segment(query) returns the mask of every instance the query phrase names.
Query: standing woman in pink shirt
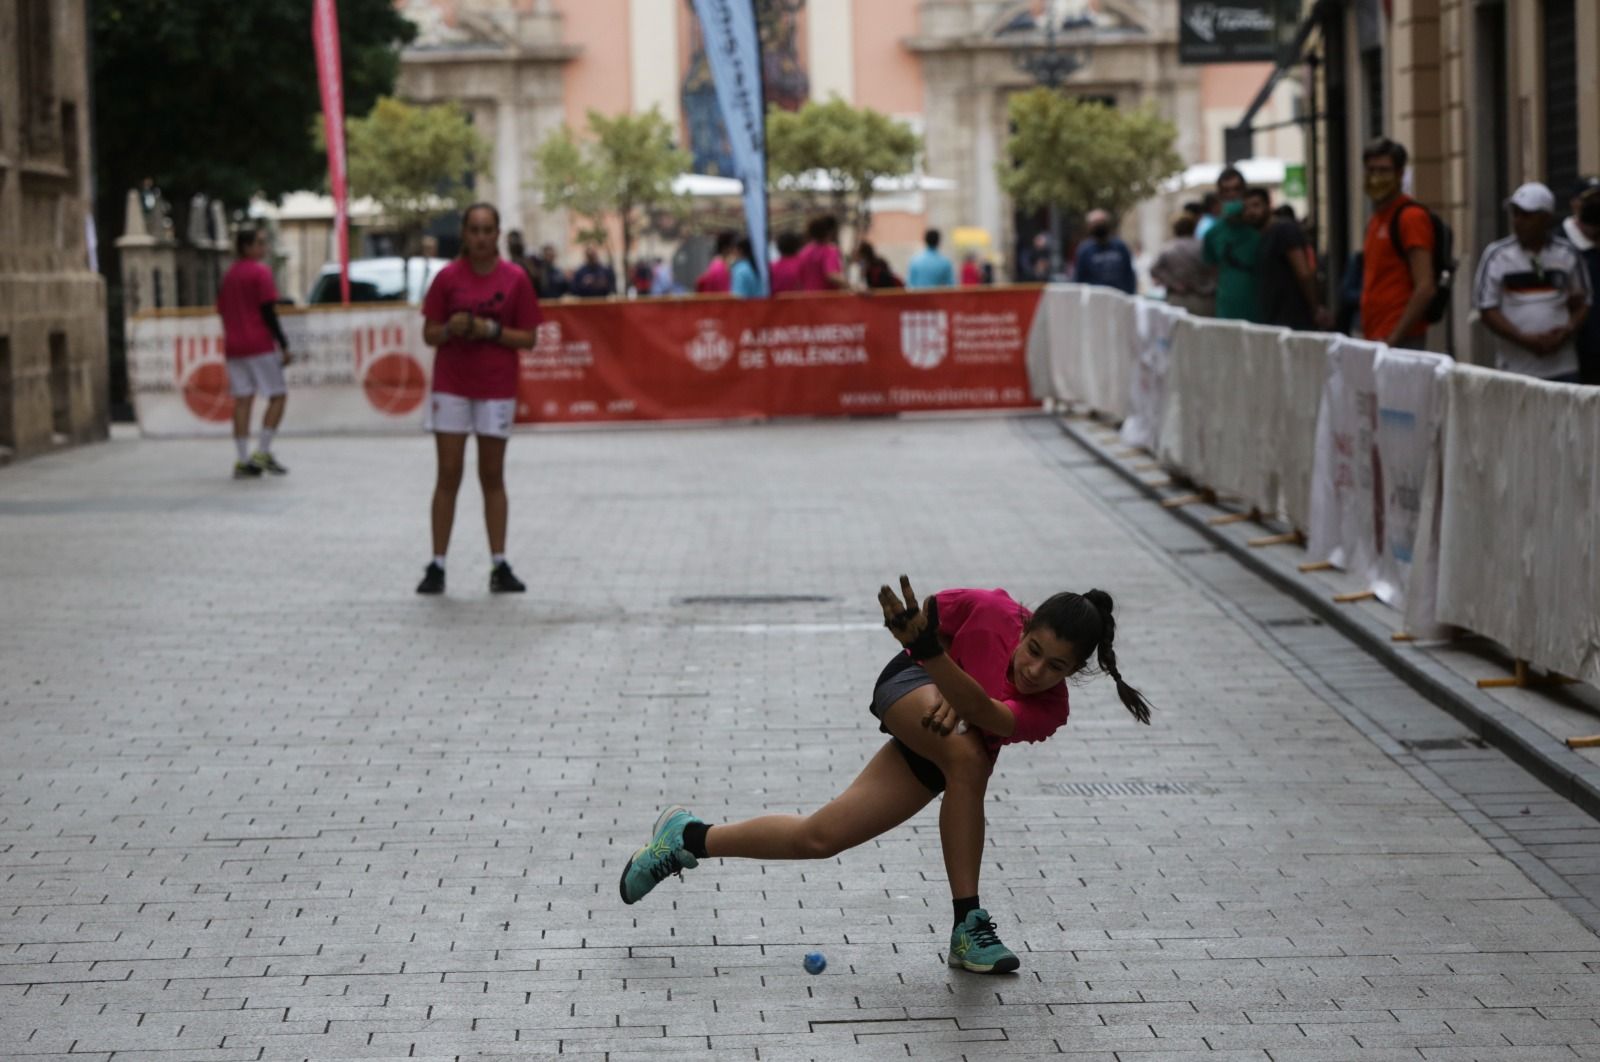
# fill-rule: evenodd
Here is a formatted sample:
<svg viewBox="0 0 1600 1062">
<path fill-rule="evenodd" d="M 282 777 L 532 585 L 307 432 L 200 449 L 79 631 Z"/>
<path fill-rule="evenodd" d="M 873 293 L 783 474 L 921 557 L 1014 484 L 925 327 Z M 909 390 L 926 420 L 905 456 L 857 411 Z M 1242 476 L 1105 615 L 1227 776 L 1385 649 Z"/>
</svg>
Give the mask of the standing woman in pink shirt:
<svg viewBox="0 0 1600 1062">
<path fill-rule="evenodd" d="M 635 903 L 667 876 L 694 867 L 704 858 L 827 859 L 880 835 L 911 818 L 942 792 L 940 835 L 954 909 L 948 965 L 978 973 L 1008 973 L 1020 967 L 1019 959 L 999 941 L 994 922 L 979 902 L 978 883 L 984 837 L 983 799 L 998 752 L 1004 744 L 1044 741 L 1066 722 L 1069 712 L 1066 679 L 1086 669 L 1092 658 L 1113 680 L 1120 700 L 1139 722 L 1149 724 L 1150 707 L 1142 695 L 1123 680 L 1116 661 L 1111 597 L 1103 591 L 1057 593 L 1031 612 L 1002 590 L 942 589 L 920 608 L 907 577 L 901 576 L 901 596 L 885 585 L 878 594 L 886 625 L 905 649 L 882 670 L 869 708 L 889 738 L 844 793 L 809 816 L 769 815 L 731 824 L 708 825 L 680 806 L 668 807 L 657 820 L 650 843 L 635 853 L 623 871 L 619 889 L 624 903 Z"/>
<path fill-rule="evenodd" d="M 435 435 L 438 466 L 431 510 L 433 556 L 416 591 L 422 594 L 441 594 L 445 588 L 445 556 L 453 527 L 456 499 L 463 475 L 468 436 L 476 434 L 478 475 L 482 489 L 491 565 L 489 588 L 492 593 L 522 593 L 526 587 L 515 575 L 505 557 L 508 511 L 504 474 L 505 451 L 515 415 L 520 350 L 532 348 L 542 314 L 527 271 L 499 257 L 500 218 L 494 205 L 479 202 L 463 213 L 461 256 L 441 270 L 428 289 L 423 302 L 424 341 L 436 348 L 427 425 Z"/>
</svg>

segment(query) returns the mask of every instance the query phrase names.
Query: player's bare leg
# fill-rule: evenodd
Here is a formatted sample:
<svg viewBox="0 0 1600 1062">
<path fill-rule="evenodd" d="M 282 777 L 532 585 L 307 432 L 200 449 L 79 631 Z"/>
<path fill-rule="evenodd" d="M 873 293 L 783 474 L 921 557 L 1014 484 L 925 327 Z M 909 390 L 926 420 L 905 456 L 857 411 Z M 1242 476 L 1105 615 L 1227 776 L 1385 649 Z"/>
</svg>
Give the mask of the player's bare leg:
<svg viewBox="0 0 1600 1062">
<path fill-rule="evenodd" d="M 457 496 L 463 477 L 467 434 L 435 433 L 437 460 L 437 478 L 432 500 L 431 515 L 433 552 L 435 556 L 444 556 L 447 552 L 453 526 Z"/>
</svg>

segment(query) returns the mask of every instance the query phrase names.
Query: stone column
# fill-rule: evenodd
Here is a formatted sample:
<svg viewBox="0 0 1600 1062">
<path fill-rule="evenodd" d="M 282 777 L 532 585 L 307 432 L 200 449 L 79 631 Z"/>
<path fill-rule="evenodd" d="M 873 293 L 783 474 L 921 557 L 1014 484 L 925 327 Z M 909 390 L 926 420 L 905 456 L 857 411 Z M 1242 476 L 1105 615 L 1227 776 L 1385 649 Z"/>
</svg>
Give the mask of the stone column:
<svg viewBox="0 0 1600 1062">
<path fill-rule="evenodd" d="M 1393 88 L 1388 104 L 1392 135 L 1409 149 L 1411 160 L 1414 194 L 1425 202 L 1438 203 L 1443 199 L 1443 154 L 1441 62 L 1439 0 L 1396 0 L 1392 24 Z"/>
<path fill-rule="evenodd" d="M 1581 174 L 1600 174 L 1600 6 L 1593 3 L 1578 3 L 1577 8 L 1577 66 L 1580 143 L 1579 148 L 1579 165 Z M 1558 195 L 1564 195 L 1566 191 L 1558 191 Z"/>
<path fill-rule="evenodd" d="M 519 95 L 514 90 L 502 96 L 495 104 L 495 124 L 496 132 L 494 141 L 496 206 L 502 216 L 502 231 L 523 228 L 520 185 L 522 178 L 520 161 L 523 153 L 516 112 L 516 101 Z M 512 66 L 507 69 L 508 79 L 514 84 L 518 80 L 516 67 Z"/>
<path fill-rule="evenodd" d="M 124 234 L 115 241 L 121 260 L 124 314 L 129 317 L 142 310 L 157 307 L 157 276 L 159 272 L 159 248 L 162 242 L 150 233 L 141 197 L 137 190 L 128 190 L 125 207 Z M 169 280 L 165 290 L 170 293 L 172 287 Z"/>
</svg>

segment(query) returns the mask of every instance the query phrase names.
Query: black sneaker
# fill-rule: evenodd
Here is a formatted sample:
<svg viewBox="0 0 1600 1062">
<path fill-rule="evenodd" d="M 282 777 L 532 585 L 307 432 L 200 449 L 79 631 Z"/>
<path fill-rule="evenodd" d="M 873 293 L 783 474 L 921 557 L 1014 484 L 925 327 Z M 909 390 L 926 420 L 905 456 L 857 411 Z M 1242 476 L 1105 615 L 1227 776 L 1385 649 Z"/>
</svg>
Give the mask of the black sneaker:
<svg viewBox="0 0 1600 1062">
<path fill-rule="evenodd" d="M 445 569 L 431 561 L 426 568 L 424 576 L 416 589 L 416 593 L 434 595 L 443 593 L 445 589 Z"/>
<path fill-rule="evenodd" d="M 234 479 L 260 478 L 263 474 L 261 468 L 252 461 L 238 461 L 234 466 L 232 475 Z"/>
<path fill-rule="evenodd" d="M 525 593 L 526 587 L 515 575 L 507 562 L 502 561 L 492 569 L 488 586 L 492 593 Z"/>
<path fill-rule="evenodd" d="M 286 475 L 289 470 L 278 462 L 272 454 L 265 452 L 258 451 L 253 456 L 250 462 L 260 470 L 275 475 Z"/>
</svg>

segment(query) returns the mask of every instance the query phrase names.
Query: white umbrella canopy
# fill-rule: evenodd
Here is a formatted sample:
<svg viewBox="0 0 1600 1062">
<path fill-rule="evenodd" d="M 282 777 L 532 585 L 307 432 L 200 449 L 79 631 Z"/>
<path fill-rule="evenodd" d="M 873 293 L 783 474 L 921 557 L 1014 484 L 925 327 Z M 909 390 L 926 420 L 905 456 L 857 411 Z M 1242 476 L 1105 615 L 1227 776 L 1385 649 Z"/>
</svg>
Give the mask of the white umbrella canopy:
<svg viewBox="0 0 1600 1062">
<path fill-rule="evenodd" d="M 673 179 L 673 190 L 676 194 L 694 197 L 736 197 L 743 194 L 743 184 L 739 179 L 702 174 L 683 173 Z M 887 194 L 954 190 L 957 186 L 956 181 L 924 175 L 908 175 L 900 177 L 879 177 L 873 183 L 874 192 Z M 795 177 L 782 178 L 775 183 L 780 190 L 793 191 L 831 192 L 838 189 L 838 184 L 824 170 L 813 170 Z"/>
<path fill-rule="evenodd" d="M 1282 184 L 1285 176 L 1286 164 L 1282 159 L 1267 157 L 1240 160 L 1233 164 L 1242 174 L 1248 185 L 1278 186 Z M 1180 175 L 1169 181 L 1164 187 L 1165 191 L 1174 192 L 1204 187 L 1213 187 L 1224 166 L 1220 163 L 1198 163 L 1190 166 Z"/>
<path fill-rule="evenodd" d="M 954 190 L 957 186 L 956 181 L 920 174 L 913 174 L 895 177 L 883 176 L 874 179 L 873 187 L 874 193 L 907 193 Z M 780 178 L 776 183 L 779 189 L 798 191 L 831 192 L 840 190 L 841 186 L 826 170 L 817 169 L 791 177 Z"/>
<path fill-rule="evenodd" d="M 695 197 L 737 197 L 743 194 L 743 182 L 735 178 L 693 173 L 682 173 L 673 178 L 672 187 L 674 194 Z"/>
</svg>

